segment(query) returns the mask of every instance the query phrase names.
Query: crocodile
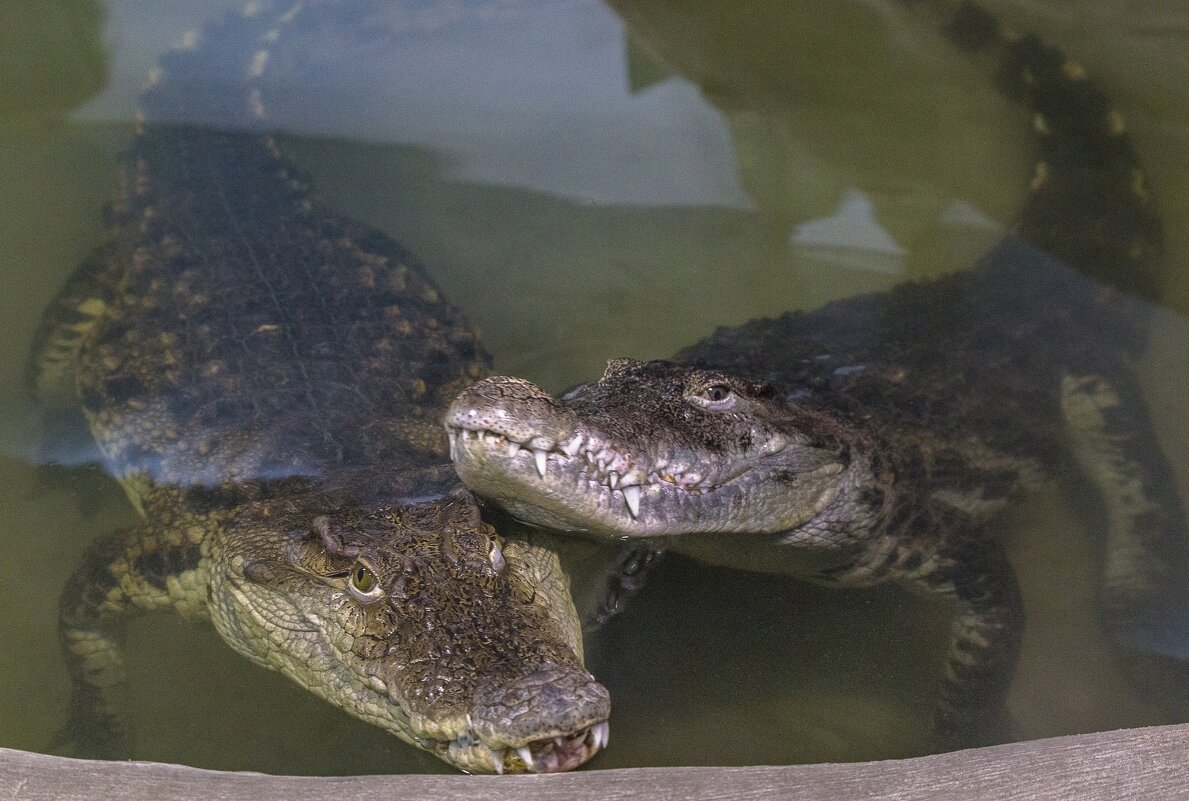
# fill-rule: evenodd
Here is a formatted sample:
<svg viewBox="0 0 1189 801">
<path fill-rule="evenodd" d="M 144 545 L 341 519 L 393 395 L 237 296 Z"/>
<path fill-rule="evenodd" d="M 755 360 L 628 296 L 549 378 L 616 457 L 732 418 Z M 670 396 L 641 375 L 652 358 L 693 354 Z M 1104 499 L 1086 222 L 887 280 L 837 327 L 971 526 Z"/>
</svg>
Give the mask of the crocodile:
<svg viewBox="0 0 1189 801">
<path fill-rule="evenodd" d="M 209 621 L 232 649 L 350 713 L 468 772 L 552 772 L 578 767 L 608 742 L 609 693 L 583 666 L 581 628 L 557 554 L 527 540 L 505 539 L 480 518 L 476 501 L 458 482 L 449 464 L 441 415 L 455 393 L 489 372 L 489 358 L 462 313 L 448 303 L 420 264 L 388 235 L 328 209 L 268 129 L 269 62 L 301 66 L 302 47 L 281 53 L 281 44 L 339 24 L 337 4 L 252 4 L 188 37 L 160 61 L 145 93 L 111 213 L 112 235 L 68 280 L 44 315 L 28 368 L 34 393 L 49 409 L 80 408 L 108 471 L 119 481 L 142 520 L 96 540 L 61 594 L 60 640 L 73 685 L 68 721 L 55 746 L 89 757 L 127 758 L 135 745 L 119 703 L 126 687 L 121 654 L 127 620 L 160 609 Z M 383 9 L 371 2 L 353 6 L 357 14 Z"/>
<path fill-rule="evenodd" d="M 1039 152 L 1017 226 L 969 270 L 716 331 L 667 360 L 612 359 L 602 377 L 555 397 L 531 382 L 508 376 L 488 377 L 457 397 L 446 416 L 454 466 L 465 484 L 483 499 L 522 521 L 597 538 L 659 538 L 670 549 L 729 566 L 789 574 L 832 586 L 865 587 L 892 582 L 952 603 L 952 619 L 934 723 L 940 743 L 959 745 L 1001 739 L 1011 726 L 1002 703 L 1017 661 L 1024 619 L 1016 578 L 988 523 L 1017 495 L 1077 469 L 1102 499 L 1104 543 L 1099 602 L 1103 630 L 1137 662 L 1136 675 L 1188 658 L 1175 631 L 1185 609 L 1187 529 L 1173 474 L 1156 441 L 1131 364 L 1144 345 L 1147 311 L 1159 291 L 1160 223 L 1123 120 L 1081 65 L 1033 35 L 1016 35 L 974 3 L 915 3 L 962 52 L 996 66 L 999 87 L 1028 105 Z"/>
</svg>

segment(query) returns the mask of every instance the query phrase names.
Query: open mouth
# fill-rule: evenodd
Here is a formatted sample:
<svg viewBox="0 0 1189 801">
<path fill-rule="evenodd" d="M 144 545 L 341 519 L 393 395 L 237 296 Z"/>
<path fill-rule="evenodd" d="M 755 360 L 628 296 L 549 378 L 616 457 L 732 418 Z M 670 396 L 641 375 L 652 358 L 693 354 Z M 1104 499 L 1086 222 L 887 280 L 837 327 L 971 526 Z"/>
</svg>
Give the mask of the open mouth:
<svg viewBox="0 0 1189 801">
<path fill-rule="evenodd" d="M 531 742 L 521 747 L 491 748 L 469 731 L 454 740 L 436 742 L 434 750 L 456 765 L 488 766 L 493 773 L 547 773 L 567 771 L 580 766 L 609 743 L 609 723 L 604 721 L 593 725 L 571 736 L 558 736 Z"/>
<path fill-rule="evenodd" d="M 691 496 L 709 493 L 722 486 L 712 476 L 674 464 L 667 464 L 663 457 L 649 462 L 622 451 L 594 436 L 575 434 L 568 439 L 556 440 L 537 435 L 523 441 L 514 440 L 502 433 L 486 428 L 472 428 L 452 423 L 446 424 L 450 445 L 451 460 L 457 463 L 467 459 L 497 457 L 505 466 L 506 471 L 530 477 L 534 471 L 541 480 L 547 479 L 551 472 L 586 479 L 593 489 L 598 489 L 617 497 L 632 519 L 640 517 L 641 503 L 650 489 L 679 490 Z"/>
</svg>

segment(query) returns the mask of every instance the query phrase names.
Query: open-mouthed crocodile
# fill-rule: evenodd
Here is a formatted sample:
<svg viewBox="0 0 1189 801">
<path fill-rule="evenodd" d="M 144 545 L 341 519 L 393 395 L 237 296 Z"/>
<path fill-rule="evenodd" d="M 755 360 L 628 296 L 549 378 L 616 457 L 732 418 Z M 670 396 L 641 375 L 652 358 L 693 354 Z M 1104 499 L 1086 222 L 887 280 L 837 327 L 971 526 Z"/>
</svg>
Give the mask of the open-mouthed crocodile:
<svg viewBox="0 0 1189 801">
<path fill-rule="evenodd" d="M 469 488 L 525 522 L 607 538 L 667 537 L 666 546 L 730 565 L 790 573 L 824 583 L 856 587 L 894 582 L 952 599 L 955 606 L 938 717 L 939 733 L 952 744 L 978 740 L 979 723 L 995 716 L 1017 660 L 1023 617 L 1014 573 L 985 524 L 1015 494 L 1075 464 L 1102 496 L 1105 535 L 1100 597 L 1103 625 L 1116 643 L 1135 651 L 1175 657 L 1186 589 L 1186 529 L 1174 478 L 1155 440 L 1129 360 L 1144 339 L 1144 297 L 1154 297 L 1162 236 L 1135 153 L 1120 116 L 1077 64 L 1032 36 L 1014 36 L 972 3 L 910 3 L 944 20 L 943 31 L 961 50 L 997 61 L 1003 88 L 1029 104 L 1040 153 L 1018 229 L 966 272 L 720 330 L 667 361 L 613 360 L 602 377 L 556 398 L 529 382 L 511 377 L 488 378 L 460 395 L 446 416 L 455 467 Z"/>
<path fill-rule="evenodd" d="M 559 771 L 576 767 L 608 742 L 609 695 L 583 667 L 581 629 L 557 555 L 526 541 L 505 540 L 479 518 L 477 506 L 448 465 L 441 413 L 456 392 L 487 373 L 488 359 L 469 326 L 407 253 L 385 234 L 326 210 L 265 131 L 272 64 L 302 65 L 303 46 L 334 23 L 340 4 L 252 4 L 171 51 L 153 75 L 113 212 L 113 238 L 73 276 L 47 312 L 30 365 L 33 388 L 45 402 L 81 406 L 108 470 L 120 480 L 143 521 L 97 540 L 61 597 L 61 642 L 75 683 L 69 723 L 61 739 L 81 756 L 128 757 L 133 746 L 119 709 L 123 623 L 135 613 L 163 609 L 209 619 L 232 648 L 351 713 L 469 772 Z"/>
</svg>

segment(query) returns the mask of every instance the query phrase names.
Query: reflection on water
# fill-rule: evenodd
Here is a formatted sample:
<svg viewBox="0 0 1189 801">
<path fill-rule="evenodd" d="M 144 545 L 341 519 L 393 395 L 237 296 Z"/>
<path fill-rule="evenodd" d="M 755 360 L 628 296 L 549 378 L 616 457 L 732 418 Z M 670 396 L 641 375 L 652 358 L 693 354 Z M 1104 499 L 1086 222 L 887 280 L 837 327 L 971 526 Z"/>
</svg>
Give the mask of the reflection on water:
<svg viewBox="0 0 1189 801">
<path fill-rule="evenodd" d="M 978 69 L 962 63 L 878 2 L 785 4 L 641 2 L 439 2 L 394 2 L 392 47 L 338 53 L 328 42 L 319 76 L 274 109 L 288 145 L 332 206 L 383 227 L 416 253 L 481 329 L 499 368 L 557 389 L 598 373 L 609 356 L 661 357 L 725 325 L 966 265 L 995 237 L 987 220 L 1008 224 L 1021 193 L 1028 152 L 1024 115 L 995 95 Z M 593 765 L 717 764 L 877 758 L 923 751 L 943 616 L 919 600 L 894 591 L 844 593 L 669 560 L 627 612 L 591 639 L 589 660 L 616 700 L 612 746 Z M 79 100 L 81 88 L 39 106 L 2 94 L 0 317 L 6 327 L 0 354 L 0 537 L 0 585 L 7 589 L 0 619 L 0 746 L 42 749 L 63 717 L 69 684 L 56 644 L 56 594 L 89 539 L 132 518 L 119 490 L 95 470 L 70 473 L 71 490 L 39 487 L 31 462 L 34 414 L 20 388 L 25 351 L 43 305 L 86 252 L 103 239 L 101 216 L 141 83 L 155 59 L 187 30 L 240 3 L 224 0 L 164 5 L 112 0 L 101 33 L 93 11 L 73 2 L 48 3 L 25 23 L 59 59 L 34 59 L 24 69 L 49 71 L 42 87 L 97 85 L 106 66 L 94 54 L 98 36 L 106 44 L 111 79 L 102 92 L 65 118 L 51 111 Z M 309 773 L 446 769 L 232 654 L 207 627 L 163 616 L 132 627 L 130 702 L 144 757 L 217 767 Z M 1093 624 L 1095 548 L 1070 512 L 1081 500 L 1054 491 L 1013 510 L 1003 527 L 1023 582 L 1030 624 L 1011 704 L 1024 737 L 1161 722 L 1135 695 Z M 1171 0 L 1150 3 L 1126 25 L 1115 25 L 1107 2 L 1076 5 L 1095 25 L 1071 25 L 1068 0 L 1001 4 L 1017 25 L 1036 25 L 1080 55 L 1120 101 L 1157 189 L 1169 234 L 1170 307 L 1189 310 L 1189 101 L 1183 83 L 1187 20 Z M 1189 478 L 1189 432 L 1183 391 L 1189 328 L 1176 312 L 1161 314 L 1143 370 L 1156 425 L 1183 483 Z M 845 197 L 871 214 L 835 219 Z"/>
</svg>

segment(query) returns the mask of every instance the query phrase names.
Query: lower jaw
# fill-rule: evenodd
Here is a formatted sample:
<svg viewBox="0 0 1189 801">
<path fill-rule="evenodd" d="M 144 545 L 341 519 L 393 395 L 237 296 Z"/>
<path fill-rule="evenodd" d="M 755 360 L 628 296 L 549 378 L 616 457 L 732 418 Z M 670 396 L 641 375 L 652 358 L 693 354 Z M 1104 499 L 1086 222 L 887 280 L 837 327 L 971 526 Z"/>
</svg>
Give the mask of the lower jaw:
<svg viewBox="0 0 1189 801">
<path fill-rule="evenodd" d="M 552 510 L 536 499 L 524 501 L 501 498 L 490 498 L 494 505 L 513 518 L 524 523 L 557 531 L 571 532 L 622 537 L 631 536 L 632 532 L 619 525 L 605 523 L 598 517 L 585 518 L 568 507 L 563 507 L 556 511 Z"/>
<path fill-rule="evenodd" d="M 706 511 L 710 506 L 702 495 L 679 496 L 673 492 L 651 497 L 646 487 L 640 497 L 637 515 L 631 515 L 620 491 L 594 488 L 580 489 L 577 494 L 579 502 L 569 502 L 567 494 L 551 489 L 519 482 L 518 488 L 523 491 L 512 496 L 507 483 L 486 494 L 481 485 L 468 482 L 463 480 L 478 494 L 515 519 L 530 524 L 550 529 L 619 540 L 631 540 L 699 533 L 711 533 L 727 529 L 718 525 L 719 517 L 707 518 Z M 588 483 L 581 475 L 571 486 Z"/>
<path fill-rule="evenodd" d="M 525 770 L 534 773 L 551 773 L 571 770 L 581 765 L 593 756 L 596 751 L 590 744 L 583 743 L 576 746 L 556 747 L 538 755 L 534 753 L 532 765 L 524 765 Z M 518 754 L 517 759 L 522 762 Z"/>
<path fill-rule="evenodd" d="M 519 748 L 492 748 L 483 744 L 468 746 L 465 754 L 451 754 L 458 746 L 456 742 L 439 743 L 439 755 L 465 771 L 475 773 L 551 773 L 571 770 L 583 764 L 596 754 L 605 743 L 607 724 L 600 724 L 569 738 L 560 736 L 547 740 L 536 741 Z"/>
</svg>

